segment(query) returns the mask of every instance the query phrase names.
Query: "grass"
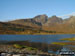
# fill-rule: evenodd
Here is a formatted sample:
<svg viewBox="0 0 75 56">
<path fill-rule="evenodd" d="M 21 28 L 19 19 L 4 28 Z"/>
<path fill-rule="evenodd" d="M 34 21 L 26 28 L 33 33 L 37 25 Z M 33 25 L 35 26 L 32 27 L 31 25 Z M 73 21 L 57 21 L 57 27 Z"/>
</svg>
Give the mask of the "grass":
<svg viewBox="0 0 75 56">
<path fill-rule="evenodd" d="M 37 48 L 30 47 L 22 45 L 16 44 L 12 45 L 16 48 L 20 49 L 21 48 L 25 48 L 29 50 L 37 50 Z"/>
<path fill-rule="evenodd" d="M 60 42 L 53 42 L 52 44 L 60 45 L 64 45 L 63 46 L 68 44 Z"/>
<path fill-rule="evenodd" d="M 52 44 L 60 45 L 64 46 L 65 45 L 75 45 L 75 37 L 71 37 L 73 38 L 69 38 L 59 39 L 62 41 L 62 40 L 64 41 L 68 41 L 70 42 L 53 42 Z"/>
<path fill-rule="evenodd" d="M 66 41 L 64 40 L 69 41 L 75 41 L 75 37 L 71 37 L 73 38 L 67 38 L 61 39 L 59 40 L 63 40 Z"/>
<path fill-rule="evenodd" d="M 60 45 L 64 46 L 65 45 L 75 45 L 75 42 L 53 42 L 52 44 Z"/>
</svg>

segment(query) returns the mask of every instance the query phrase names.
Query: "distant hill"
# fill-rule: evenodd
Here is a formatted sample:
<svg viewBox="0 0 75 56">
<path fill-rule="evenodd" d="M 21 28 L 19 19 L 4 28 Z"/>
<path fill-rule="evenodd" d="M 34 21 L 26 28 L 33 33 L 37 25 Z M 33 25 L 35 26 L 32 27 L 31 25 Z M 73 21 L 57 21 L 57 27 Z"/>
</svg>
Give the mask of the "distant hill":
<svg viewBox="0 0 75 56">
<path fill-rule="evenodd" d="M 8 23 L 2 22 L 0 22 L 0 34 L 33 34 L 31 33 L 36 31 L 37 33 L 37 30 L 40 30 L 40 28 L 35 28 L 28 26 L 21 25 L 19 24 L 14 24 L 10 23 L 6 22 Z"/>
<path fill-rule="evenodd" d="M 36 27 L 40 27 L 41 25 L 41 23 L 34 21 L 36 20 L 30 19 L 18 19 L 20 20 L 9 21 L 9 23 L 18 24 L 26 26 Z"/>
<path fill-rule="evenodd" d="M 42 14 L 44 15 L 39 15 L 34 17 L 34 18 L 25 19 L 11 20 L 13 21 L 4 22 L 0 22 L 0 34 L 64 34 L 62 33 L 66 34 L 64 33 L 69 34 L 70 34 L 73 33 L 71 34 L 75 33 L 75 29 L 74 31 L 75 27 L 75 16 L 70 16 L 72 17 L 63 20 L 63 19 L 56 16 L 55 15 L 51 17 L 46 16 L 48 15 Z"/>
</svg>

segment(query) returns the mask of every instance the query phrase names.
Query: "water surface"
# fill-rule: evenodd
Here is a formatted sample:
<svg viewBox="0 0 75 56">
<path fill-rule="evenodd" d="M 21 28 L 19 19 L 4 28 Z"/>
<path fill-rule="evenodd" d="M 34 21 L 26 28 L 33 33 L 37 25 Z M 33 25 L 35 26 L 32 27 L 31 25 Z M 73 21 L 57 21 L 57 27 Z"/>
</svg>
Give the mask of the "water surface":
<svg viewBox="0 0 75 56">
<path fill-rule="evenodd" d="M 34 42 L 42 42 L 49 43 L 56 42 L 60 42 L 60 39 L 67 38 L 75 37 L 75 34 L 59 34 L 55 35 L 0 35 L 0 41 L 26 41 L 26 40 Z"/>
</svg>

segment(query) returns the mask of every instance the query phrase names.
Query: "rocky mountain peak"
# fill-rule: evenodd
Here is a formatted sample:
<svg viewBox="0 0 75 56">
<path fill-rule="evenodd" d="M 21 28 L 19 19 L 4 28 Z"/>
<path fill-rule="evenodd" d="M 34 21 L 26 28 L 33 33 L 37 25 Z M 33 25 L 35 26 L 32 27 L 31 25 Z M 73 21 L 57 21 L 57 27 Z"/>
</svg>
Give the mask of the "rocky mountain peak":
<svg viewBox="0 0 75 56">
<path fill-rule="evenodd" d="M 62 19 L 54 15 L 55 16 L 50 17 L 48 20 L 48 22 L 53 23 L 62 23 L 64 21 Z"/>
<path fill-rule="evenodd" d="M 39 15 L 34 17 L 33 19 L 37 22 L 40 22 L 42 24 L 46 23 L 48 18 L 48 16 L 44 14 L 43 15 Z"/>
<path fill-rule="evenodd" d="M 70 24 L 75 23 L 75 16 L 71 16 L 71 17 L 67 19 L 66 23 L 72 23 Z"/>
</svg>

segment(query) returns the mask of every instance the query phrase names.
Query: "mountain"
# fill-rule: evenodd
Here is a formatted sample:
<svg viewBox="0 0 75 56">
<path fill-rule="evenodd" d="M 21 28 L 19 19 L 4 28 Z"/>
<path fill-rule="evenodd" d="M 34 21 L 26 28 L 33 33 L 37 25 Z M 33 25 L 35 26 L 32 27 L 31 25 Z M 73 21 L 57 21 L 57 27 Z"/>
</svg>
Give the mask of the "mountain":
<svg viewBox="0 0 75 56">
<path fill-rule="evenodd" d="M 34 20 L 30 18 L 31 19 L 20 19 L 12 21 L 9 21 L 9 23 L 18 24 L 26 26 L 28 26 L 40 28 L 42 24 L 38 22 L 37 22 Z"/>
<path fill-rule="evenodd" d="M 6 34 L 51 34 L 56 33 L 54 34 L 59 33 L 75 33 L 75 29 L 74 31 L 75 27 L 75 16 L 72 16 L 66 19 L 63 19 L 56 16 L 55 15 L 51 17 L 46 16 L 48 15 L 42 14 L 44 15 L 38 15 L 33 18 L 26 19 L 22 19 L 14 20 L 6 22 L 0 22 L 0 34 L 3 34 L 1 33 Z"/>
<path fill-rule="evenodd" d="M 49 18 L 48 21 L 50 23 L 59 23 L 59 24 L 63 23 L 63 22 L 62 18 L 60 18 L 56 16 L 53 16 Z"/>
<path fill-rule="evenodd" d="M 28 26 L 26 26 L 19 24 L 14 24 L 7 22 L 0 22 L 0 34 L 31 34 L 35 32 L 37 33 L 40 29 L 41 28 L 36 28 Z"/>
<path fill-rule="evenodd" d="M 62 24 L 63 22 L 64 21 L 60 18 L 56 16 L 53 16 L 48 18 L 48 15 L 47 17 L 44 13 L 44 15 L 40 15 L 33 17 L 35 18 L 26 19 L 22 19 L 11 21 L 9 21 L 10 23 L 17 24 L 25 25 L 33 27 L 35 26 L 35 27 L 39 26 L 37 27 L 46 26 L 44 25 L 48 26 L 52 25 L 55 24 L 53 25 L 58 24 Z"/>
<path fill-rule="evenodd" d="M 67 19 L 66 23 L 73 24 L 75 23 L 75 16 L 71 16 L 71 17 Z"/>
<path fill-rule="evenodd" d="M 54 26 L 52 25 L 62 24 L 63 22 L 64 21 L 60 18 L 56 16 L 51 16 L 53 17 L 49 17 L 45 25 L 48 26 L 52 26 L 50 25 Z"/>
<path fill-rule="evenodd" d="M 70 18 L 66 19 L 65 23 L 67 26 L 68 27 L 74 29 L 75 29 L 75 16 L 71 16 Z"/>
<path fill-rule="evenodd" d="M 31 26 L 41 26 L 47 22 L 48 16 L 44 15 L 40 15 L 36 16 L 34 18 L 24 19 L 23 19 L 11 21 L 8 21 L 11 23 L 24 25 Z"/>
<path fill-rule="evenodd" d="M 44 13 L 44 15 L 39 15 L 34 17 L 33 20 L 35 20 L 37 22 L 41 23 L 42 25 L 46 23 L 48 19 L 48 15 L 47 17 Z"/>
</svg>

